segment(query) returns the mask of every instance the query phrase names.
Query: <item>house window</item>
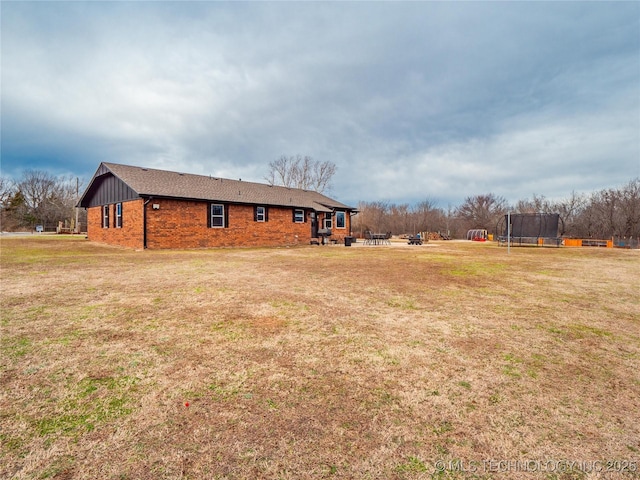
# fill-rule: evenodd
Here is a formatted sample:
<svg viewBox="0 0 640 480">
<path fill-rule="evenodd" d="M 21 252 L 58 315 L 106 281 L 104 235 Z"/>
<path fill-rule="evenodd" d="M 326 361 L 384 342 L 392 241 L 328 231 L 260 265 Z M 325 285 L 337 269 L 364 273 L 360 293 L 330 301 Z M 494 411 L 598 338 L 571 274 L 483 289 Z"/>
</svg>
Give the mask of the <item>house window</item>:
<svg viewBox="0 0 640 480">
<path fill-rule="evenodd" d="M 346 228 L 345 212 L 343 211 L 337 211 L 335 214 L 335 228 L 339 229 L 343 229 Z"/>
<path fill-rule="evenodd" d="M 324 227 L 325 229 L 329 229 L 333 228 L 332 225 L 332 218 L 331 213 L 325 213 L 324 222 Z"/>
<path fill-rule="evenodd" d="M 224 205 L 220 204 L 211 204 L 211 228 L 225 228 L 225 210 Z"/>
<path fill-rule="evenodd" d="M 297 223 L 304 223 L 305 218 L 305 214 L 303 209 L 295 209 L 294 212 L 294 222 Z"/>
<path fill-rule="evenodd" d="M 115 205 L 115 224 L 116 228 L 122 228 L 122 223 L 123 225 L 122 218 L 122 203 L 118 203 L 116 204 Z"/>
<path fill-rule="evenodd" d="M 266 216 L 266 207 L 262 206 L 257 206 L 255 212 L 255 221 L 260 222 L 265 222 L 267 217 Z"/>
<path fill-rule="evenodd" d="M 103 208 L 103 228 L 109 228 L 109 205 L 104 205 Z"/>
</svg>

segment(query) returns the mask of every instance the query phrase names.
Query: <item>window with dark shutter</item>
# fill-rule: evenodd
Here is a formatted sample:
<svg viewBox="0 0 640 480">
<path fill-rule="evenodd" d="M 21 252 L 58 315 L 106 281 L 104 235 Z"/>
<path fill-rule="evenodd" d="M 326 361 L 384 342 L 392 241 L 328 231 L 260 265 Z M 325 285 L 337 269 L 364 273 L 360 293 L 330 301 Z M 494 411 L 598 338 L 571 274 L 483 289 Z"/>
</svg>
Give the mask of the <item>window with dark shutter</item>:
<svg viewBox="0 0 640 480">
<path fill-rule="evenodd" d="M 118 228 L 122 228 L 123 224 L 122 205 L 122 203 L 117 203 L 115 206 L 115 227 Z"/>
<path fill-rule="evenodd" d="M 324 222 L 324 228 L 327 229 L 331 229 L 333 228 L 332 215 L 330 212 L 326 212 L 328 213 L 325 213 Z"/>
<path fill-rule="evenodd" d="M 226 213 L 225 206 L 222 204 L 211 204 L 210 211 L 210 228 L 224 228 L 227 224 L 225 212 Z"/>
<path fill-rule="evenodd" d="M 103 228 L 109 228 L 109 205 L 104 205 L 103 208 Z"/>
</svg>

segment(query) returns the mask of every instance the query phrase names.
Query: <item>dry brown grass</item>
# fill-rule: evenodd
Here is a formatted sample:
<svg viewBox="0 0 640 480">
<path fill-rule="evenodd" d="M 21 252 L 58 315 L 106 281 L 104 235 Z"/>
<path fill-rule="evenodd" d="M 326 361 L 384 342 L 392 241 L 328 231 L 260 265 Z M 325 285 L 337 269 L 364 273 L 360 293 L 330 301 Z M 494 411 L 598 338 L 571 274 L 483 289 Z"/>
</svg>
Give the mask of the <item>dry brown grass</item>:
<svg viewBox="0 0 640 480">
<path fill-rule="evenodd" d="M 508 257 L 505 249 L 490 244 L 448 243 L 413 248 L 344 246 L 191 251 L 131 251 L 96 245 L 83 239 L 31 238 L 2 239 L 0 450 L 0 478 L 184 478 L 275 479 L 340 478 L 403 479 L 426 478 L 638 478 L 637 472 L 609 473 L 496 471 L 482 460 L 640 462 L 640 256 L 637 251 L 598 249 L 513 248 Z M 444 461 L 447 469 L 438 471 L 436 461 Z"/>
</svg>

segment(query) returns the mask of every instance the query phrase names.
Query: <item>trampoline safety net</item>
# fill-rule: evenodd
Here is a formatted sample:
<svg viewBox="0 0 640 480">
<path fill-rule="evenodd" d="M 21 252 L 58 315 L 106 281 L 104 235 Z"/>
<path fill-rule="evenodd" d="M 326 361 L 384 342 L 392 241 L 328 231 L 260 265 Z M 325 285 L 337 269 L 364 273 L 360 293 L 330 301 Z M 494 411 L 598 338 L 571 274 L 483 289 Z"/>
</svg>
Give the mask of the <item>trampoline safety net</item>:
<svg viewBox="0 0 640 480">
<path fill-rule="evenodd" d="M 560 218 L 559 214 L 536 213 L 538 214 L 510 214 L 511 226 L 511 242 L 523 244 L 549 244 L 558 245 L 562 242 L 558 235 L 559 222 Z M 500 240 L 506 241 L 508 233 L 508 220 L 509 216 L 505 215 Z"/>
</svg>

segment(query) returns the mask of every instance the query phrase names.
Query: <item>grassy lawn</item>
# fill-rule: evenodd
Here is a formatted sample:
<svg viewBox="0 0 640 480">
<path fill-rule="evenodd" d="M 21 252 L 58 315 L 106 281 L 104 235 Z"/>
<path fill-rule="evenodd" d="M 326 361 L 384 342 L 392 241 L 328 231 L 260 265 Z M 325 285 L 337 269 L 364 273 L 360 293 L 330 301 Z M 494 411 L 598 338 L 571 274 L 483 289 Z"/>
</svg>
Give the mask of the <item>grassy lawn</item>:
<svg viewBox="0 0 640 480">
<path fill-rule="evenodd" d="M 410 248 L 345 246 L 183 251 L 132 251 L 97 245 L 80 238 L 25 237 L 1 239 L 0 400 L 0 478 L 185 479 L 279 479 L 333 478 L 374 479 L 533 478 L 556 479 L 639 478 L 640 460 L 640 251 L 603 249 L 512 248 L 511 253 L 493 244 L 445 242 Z M 574 461 L 605 472 L 553 467 Z M 490 461 L 529 462 L 529 472 Z"/>
</svg>

